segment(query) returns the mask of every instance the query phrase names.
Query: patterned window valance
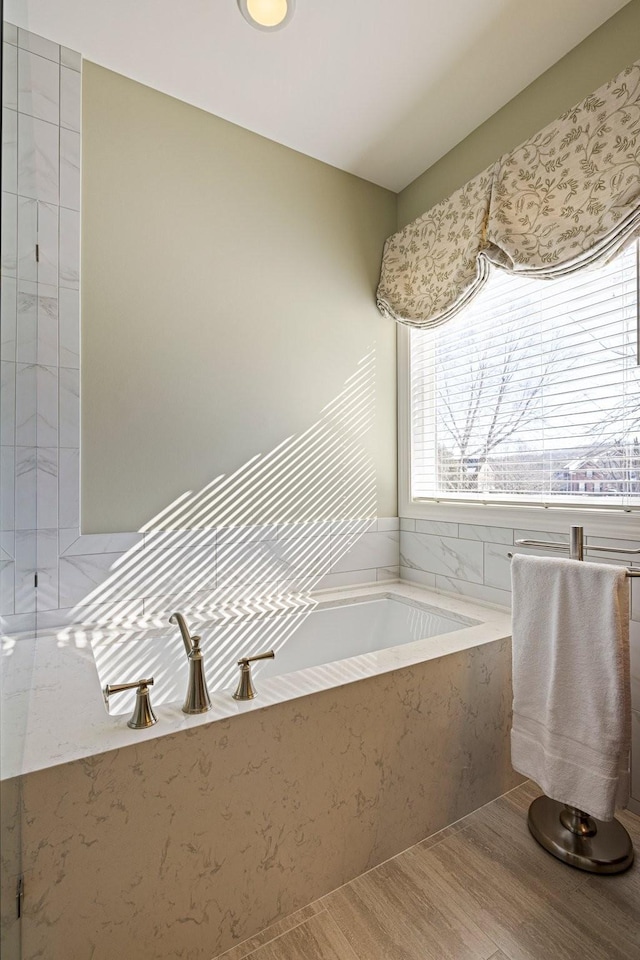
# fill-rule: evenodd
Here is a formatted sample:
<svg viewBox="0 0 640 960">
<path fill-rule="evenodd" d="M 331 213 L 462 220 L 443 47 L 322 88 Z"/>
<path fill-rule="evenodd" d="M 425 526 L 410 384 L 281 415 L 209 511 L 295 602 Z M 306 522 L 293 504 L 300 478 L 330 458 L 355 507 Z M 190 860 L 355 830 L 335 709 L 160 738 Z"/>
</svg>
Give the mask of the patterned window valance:
<svg viewBox="0 0 640 960">
<path fill-rule="evenodd" d="M 438 325 L 453 316 L 482 287 L 492 264 L 509 270 L 548 279 L 589 264 L 606 262 L 640 232 L 640 60 L 562 116 L 387 241 L 385 247 L 377 301 L 383 315 L 419 327 Z"/>
</svg>

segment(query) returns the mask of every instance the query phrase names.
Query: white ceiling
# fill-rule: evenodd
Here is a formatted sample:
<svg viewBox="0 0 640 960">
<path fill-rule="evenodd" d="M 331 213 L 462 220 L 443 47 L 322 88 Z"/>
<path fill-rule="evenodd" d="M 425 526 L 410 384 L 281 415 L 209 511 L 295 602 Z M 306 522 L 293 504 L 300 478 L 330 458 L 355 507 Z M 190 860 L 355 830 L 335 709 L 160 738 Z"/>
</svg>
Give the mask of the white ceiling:
<svg viewBox="0 0 640 960">
<path fill-rule="evenodd" d="M 5 19 L 77 50 L 90 60 L 316 158 L 396 191 L 400 190 L 617 11 L 628 0 L 298 0 L 294 20 L 282 31 L 267 33 L 251 28 L 230 0 L 5 0 Z"/>
</svg>

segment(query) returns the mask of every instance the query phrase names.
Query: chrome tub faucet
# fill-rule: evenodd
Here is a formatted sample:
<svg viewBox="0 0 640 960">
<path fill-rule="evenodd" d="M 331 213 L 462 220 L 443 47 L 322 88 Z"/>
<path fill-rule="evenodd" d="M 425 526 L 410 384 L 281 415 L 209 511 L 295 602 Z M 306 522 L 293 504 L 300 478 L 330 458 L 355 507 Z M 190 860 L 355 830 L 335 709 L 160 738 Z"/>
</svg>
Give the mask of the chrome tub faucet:
<svg viewBox="0 0 640 960">
<path fill-rule="evenodd" d="M 182 709 L 187 714 L 198 714 L 208 711 L 211 707 L 211 701 L 205 678 L 202 652 L 200 646 L 201 640 L 200 636 L 190 634 L 185 619 L 181 613 L 175 612 L 169 617 L 169 622 L 179 627 L 189 663 L 189 679 L 187 693 Z"/>
</svg>

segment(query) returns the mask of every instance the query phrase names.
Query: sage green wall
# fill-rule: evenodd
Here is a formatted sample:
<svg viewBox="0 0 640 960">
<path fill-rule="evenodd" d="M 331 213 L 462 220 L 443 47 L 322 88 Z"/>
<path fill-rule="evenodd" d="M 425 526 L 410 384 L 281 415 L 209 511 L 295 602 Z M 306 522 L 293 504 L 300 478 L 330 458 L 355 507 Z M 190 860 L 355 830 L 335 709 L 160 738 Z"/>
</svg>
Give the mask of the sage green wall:
<svg viewBox="0 0 640 960">
<path fill-rule="evenodd" d="M 396 515 L 395 326 L 378 315 L 375 298 L 383 240 L 396 229 L 396 195 L 86 61 L 83 89 L 82 346 L 82 532 L 136 530 L 176 498 L 242 466 L 251 457 L 269 452 L 279 443 L 312 427 L 370 349 L 376 352 L 370 431 L 361 436 L 374 467 L 379 516 Z M 249 519 L 262 522 L 259 509 Z"/>
<path fill-rule="evenodd" d="M 398 196 L 398 230 L 450 194 L 505 153 L 552 121 L 567 109 L 640 57 L 640 0 L 633 0 L 503 107 L 409 185 Z M 562 5 L 558 3 L 558 16 L 562 11 Z"/>
</svg>

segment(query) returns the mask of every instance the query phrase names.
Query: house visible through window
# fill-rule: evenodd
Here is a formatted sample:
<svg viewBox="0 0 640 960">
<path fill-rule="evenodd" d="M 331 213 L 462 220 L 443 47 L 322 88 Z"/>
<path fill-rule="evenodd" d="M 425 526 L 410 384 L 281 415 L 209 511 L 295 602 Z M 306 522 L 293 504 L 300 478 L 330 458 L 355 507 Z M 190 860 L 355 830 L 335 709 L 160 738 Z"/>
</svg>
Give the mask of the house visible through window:
<svg viewBox="0 0 640 960">
<path fill-rule="evenodd" d="M 411 482 L 413 499 L 460 500 L 482 502 L 640 506 L 640 368 L 638 364 L 638 242 L 605 267 L 573 273 L 550 282 L 494 271 L 485 288 L 455 320 L 432 330 L 410 330 L 411 402 Z"/>
</svg>

